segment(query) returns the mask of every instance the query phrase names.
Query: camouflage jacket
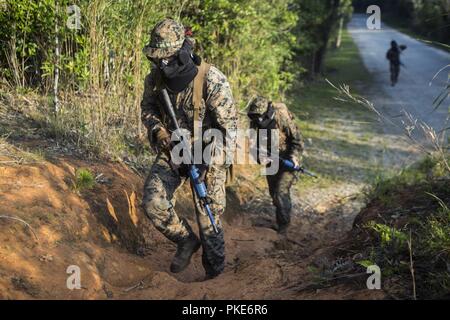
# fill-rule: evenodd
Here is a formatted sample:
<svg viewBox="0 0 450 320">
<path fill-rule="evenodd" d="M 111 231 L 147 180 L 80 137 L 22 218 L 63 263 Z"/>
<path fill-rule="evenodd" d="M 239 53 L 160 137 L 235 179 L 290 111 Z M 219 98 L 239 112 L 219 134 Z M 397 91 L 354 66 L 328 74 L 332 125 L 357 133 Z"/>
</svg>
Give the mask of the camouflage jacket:
<svg viewBox="0 0 450 320">
<path fill-rule="evenodd" d="M 275 110 L 275 129 L 278 129 L 279 137 L 279 155 L 283 157 L 296 157 L 299 161 L 302 159 L 302 155 L 304 148 L 303 139 L 299 130 L 295 123 L 293 114 L 288 110 L 287 106 L 283 103 L 272 103 Z"/>
<path fill-rule="evenodd" d="M 236 146 L 237 124 L 237 112 L 229 83 L 224 75 L 216 67 L 211 66 L 205 77 L 205 81 L 203 87 L 203 96 L 199 113 L 199 120 L 202 124 L 203 132 L 208 129 L 213 128 L 218 129 L 222 132 L 223 136 L 228 138 L 225 153 L 229 164 L 233 158 Z M 157 83 L 157 70 L 153 69 L 149 75 L 145 79 L 143 98 L 141 102 L 141 118 L 148 131 L 151 145 L 154 146 L 156 141 L 152 141 L 152 132 L 162 126 L 171 131 L 174 129 L 169 117 L 165 113 L 165 109 L 162 94 L 158 92 Z M 177 94 L 173 94 L 169 92 L 175 111 L 179 125 L 182 129 L 186 129 L 193 135 L 194 118 L 193 96 L 193 80 L 185 90 Z"/>
</svg>

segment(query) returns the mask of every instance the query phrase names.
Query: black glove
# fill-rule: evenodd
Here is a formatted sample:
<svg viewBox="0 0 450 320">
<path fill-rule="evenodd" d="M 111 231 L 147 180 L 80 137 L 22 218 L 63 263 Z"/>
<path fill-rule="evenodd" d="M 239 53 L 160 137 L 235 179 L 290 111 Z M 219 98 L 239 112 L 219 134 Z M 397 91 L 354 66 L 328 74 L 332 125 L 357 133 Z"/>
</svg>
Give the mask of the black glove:
<svg viewBox="0 0 450 320">
<path fill-rule="evenodd" d="M 207 165 L 202 164 L 200 165 L 196 165 L 196 166 L 199 171 L 199 179 L 198 177 L 199 182 L 204 182 L 206 178 L 207 173 L 209 168 Z M 187 177 L 189 176 L 189 172 L 190 166 L 185 164 L 183 164 L 179 166 L 178 165 L 177 170 L 179 175 L 183 177 Z"/>
<path fill-rule="evenodd" d="M 159 149 L 163 150 L 167 150 L 170 148 L 171 142 L 171 136 L 169 132 L 164 128 L 160 128 L 153 131 L 152 132 L 152 136 L 151 140 L 155 142 L 155 144 Z"/>
<path fill-rule="evenodd" d="M 197 167 L 199 170 L 199 182 L 204 182 L 206 178 L 207 173 L 209 169 L 208 165 L 204 164 L 200 164 L 202 165 L 198 165 Z"/>
</svg>

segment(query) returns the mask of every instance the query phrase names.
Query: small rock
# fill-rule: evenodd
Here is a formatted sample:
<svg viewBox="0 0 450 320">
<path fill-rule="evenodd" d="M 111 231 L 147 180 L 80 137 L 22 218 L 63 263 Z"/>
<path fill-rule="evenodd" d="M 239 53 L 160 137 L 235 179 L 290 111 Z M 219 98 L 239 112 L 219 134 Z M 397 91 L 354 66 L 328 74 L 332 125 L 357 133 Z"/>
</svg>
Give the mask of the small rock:
<svg viewBox="0 0 450 320">
<path fill-rule="evenodd" d="M 112 299 L 114 296 L 113 292 L 110 290 L 108 288 L 105 283 L 103 286 L 103 289 L 107 298 L 110 299 Z"/>
<path fill-rule="evenodd" d="M 51 254 L 47 254 L 45 255 L 41 255 L 39 258 L 40 261 L 45 262 L 52 262 L 53 260 L 53 256 Z"/>
</svg>

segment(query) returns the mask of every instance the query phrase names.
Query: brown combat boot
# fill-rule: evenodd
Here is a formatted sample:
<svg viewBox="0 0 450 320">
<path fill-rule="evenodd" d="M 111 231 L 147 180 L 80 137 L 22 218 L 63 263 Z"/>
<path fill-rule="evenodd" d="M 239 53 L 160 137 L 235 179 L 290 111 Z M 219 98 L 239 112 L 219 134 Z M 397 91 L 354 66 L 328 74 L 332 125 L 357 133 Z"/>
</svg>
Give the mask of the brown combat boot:
<svg viewBox="0 0 450 320">
<path fill-rule="evenodd" d="M 192 255 L 200 248 L 201 244 L 198 238 L 195 234 L 191 234 L 187 239 L 180 241 L 177 245 L 177 250 L 171 264 L 170 269 L 171 273 L 177 273 L 181 272 L 189 265 Z"/>
</svg>

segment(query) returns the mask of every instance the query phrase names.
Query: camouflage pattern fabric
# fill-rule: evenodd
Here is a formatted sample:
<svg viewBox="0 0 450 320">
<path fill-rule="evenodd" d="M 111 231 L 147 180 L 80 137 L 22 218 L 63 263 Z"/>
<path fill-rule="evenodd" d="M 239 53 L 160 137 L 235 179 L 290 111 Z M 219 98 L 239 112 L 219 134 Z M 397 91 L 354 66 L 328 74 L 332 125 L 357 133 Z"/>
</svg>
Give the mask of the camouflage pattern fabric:
<svg viewBox="0 0 450 320">
<path fill-rule="evenodd" d="M 260 114 L 260 115 L 266 112 L 269 102 L 269 100 L 263 97 L 259 96 L 254 99 L 253 99 L 249 108 L 248 114 Z"/>
<path fill-rule="evenodd" d="M 157 229 L 161 232 L 170 240 L 176 243 L 187 238 L 192 231 L 186 220 L 179 217 L 175 211 L 176 192 L 186 180 L 170 167 L 167 156 L 161 153 L 157 158 L 151 169 L 144 188 L 143 208 Z M 217 275 L 223 271 L 225 261 L 223 229 L 219 218 L 224 213 L 226 201 L 225 192 L 226 172 L 229 165 L 224 163 L 210 165 L 206 177 L 206 183 L 213 213 L 219 230 L 218 234 L 214 233 L 208 217 L 202 206 L 195 198 L 197 220 L 200 231 L 200 238 L 203 248 L 202 263 L 208 275 Z M 229 84 L 225 76 L 216 68 L 211 66 L 205 78 L 203 98 L 199 112 L 199 119 L 203 126 L 203 130 L 214 128 L 218 129 L 230 138 L 226 147 L 226 157 L 233 157 L 236 146 L 237 122 L 237 113 Z M 158 87 L 158 72 L 154 70 L 145 78 L 144 95 L 141 103 L 142 115 L 142 120 L 150 133 L 161 127 L 173 130 L 173 125 L 165 114 L 162 97 Z M 182 129 L 186 129 L 193 134 L 194 116 L 193 97 L 193 83 L 191 82 L 187 88 L 178 94 L 169 94 L 172 101 L 179 124 Z M 156 146 L 156 141 L 152 141 L 153 134 L 149 134 L 151 146 Z"/>
<path fill-rule="evenodd" d="M 170 240 L 176 243 L 188 238 L 193 231 L 186 220 L 178 216 L 174 209 L 176 201 L 176 193 L 186 181 L 188 179 L 180 176 L 176 171 L 172 170 L 167 157 L 159 155 L 152 167 L 144 187 L 144 196 L 143 203 L 145 212 L 156 228 Z M 200 233 L 200 239 L 202 243 L 203 249 L 202 263 L 207 273 L 212 275 L 222 273 L 225 261 L 223 231 L 220 218 L 224 212 L 226 203 L 225 183 L 226 177 L 226 169 L 215 166 L 211 166 L 206 175 L 206 182 L 208 190 L 208 196 L 211 202 L 210 204 L 219 233 L 215 234 L 208 217 L 201 204 L 195 196 L 194 197 L 196 215 Z"/>
<path fill-rule="evenodd" d="M 202 125 L 203 131 L 213 128 L 220 129 L 223 135 L 229 137 L 229 144 L 225 149 L 225 155 L 228 160 L 227 163 L 232 163 L 236 146 L 237 124 L 237 114 L 230 86 L 225 76 L 216 67 L 211 66 L 205 78 L 204 91 L 204 95 L 199 112 L 199 120 Z M 144 124 L 150 133 L 162 127 L 174 130 L 174 126 L 164 112 L 164 103 L 158 88 L 158 71 L 155 67 L 145 79 L 143 99 L 141 103 L 141 117 Z M 193 134 L 194 118 L 194 108 L 192 99 L 193 93 L 193 82 L 191 82 L 186 89 L 176 95 L 169 92 L 179 124 L 180 128 L 185 129 Z M 153 134 L 149 134 L 150 143 L 153 147 L 157 147 L 157 142 L 152 139 Z"/>
<path fill-rule="evenodd" d="M 289 224 L 291 219 L 290 219 L 292 207 L 290 192 L 292 186 L 298 179 L 295 173 L 280 169 L 277 174 L 273 175 L 269 175 L 266 177 L 268 182 L 269 192 L 276 210 L 276 217 L 277 225 L 282 227 Z"/>
<path fill-rule="evenodd" d="M 183 25 L 171 19 L 165 19 L 156 25 L 151 32 L 150 37 L 150 43 L 146 45 L 143 49 L 143 53 L 149 58 L 158 59 L 166 58 L 171 56 L 177 52 L 182 46 L 185 39 L 185 31 Z"/>
<path fill-rule="evenodd" d="M 279 156 L 286 158 L 295 158 L 299 161 L 301 161 L 304 147 L 303 139 L 299 130 L 295 123 L 295 119 L 292 113 L 288 110 L 287 106 L 283 103 L 272 103 L 275 110 L 275 129 L 279 129 Z"/>
<path fill-rule="evenodd" d="M 278 129 L 279 135 L 279 156 L 285 158 L 293 158 L 300 162 L 304 148 L 303 139 L 299 130 L 294 121 L 294 117 L 287 107 L 284 103 L 272 103 L 275 110 L 275 129 Z M 290 218 L 292 206 L 290 192 L 292 185 L 296 182 L 297 178 L 296 174 L 285 170 L 280 165 L 280 169 L 276 175 L 267 175 L 267 180 L 269 188 L 269 192 L 272 198 L 274 206 L 276 207 L 276 217 L 278 226 L 284 226 L 290 223 Z M 267 105 L 263 108 L 263 103 L 268 103 L 268 100 L 264 100 L 260 99 L 260 103 L 256 105 L 256 110 L 265 112 Z"/>
</svg>

